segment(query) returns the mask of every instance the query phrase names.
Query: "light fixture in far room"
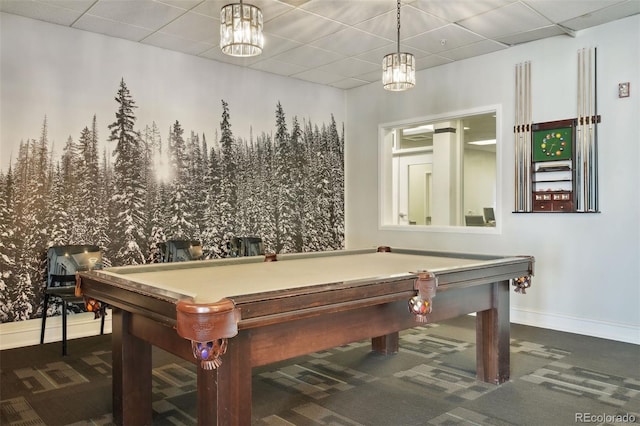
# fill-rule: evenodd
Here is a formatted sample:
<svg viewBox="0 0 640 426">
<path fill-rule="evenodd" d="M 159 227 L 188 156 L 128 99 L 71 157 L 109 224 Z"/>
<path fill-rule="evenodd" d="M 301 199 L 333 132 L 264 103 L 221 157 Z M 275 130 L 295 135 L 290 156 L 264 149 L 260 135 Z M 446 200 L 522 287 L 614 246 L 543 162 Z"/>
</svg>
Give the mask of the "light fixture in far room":
<svg viewBox="0 0 640 426">
<path fill-rule="evenodd" d="M 220 47 L 223 53 L 231 56 L 240 57 L 246 57 L 255 56 L 261 54 L 264 45 L 263 28 L 263 18 L 262 11 L 257 7 L 249 4 L 245 4 L 241 1 L 238 3 L 228 4 L 222 7 L 220 14 Z"/>
<path fill-rule="evenodd" d="M 496 143 L 496 139 L 493 139 L 489 140 L 481 140 L 470 142 L 468 142 L 468 144 L 473 145 L 477 145 L 481 146 L 486 145 L 495 145 Z"/>
<path fill-rule="evenodd" d="M 400 51 L 400 13 L 401 1 L 397 0 L 397 52 L 386 55 L 383 59 L 383 73 L 382 80 L 384 89 L 392 91 L 401 91 L 409 89 L 415 86 L 415 59 L 413 55 L 409 53 Z"/>
</svg>

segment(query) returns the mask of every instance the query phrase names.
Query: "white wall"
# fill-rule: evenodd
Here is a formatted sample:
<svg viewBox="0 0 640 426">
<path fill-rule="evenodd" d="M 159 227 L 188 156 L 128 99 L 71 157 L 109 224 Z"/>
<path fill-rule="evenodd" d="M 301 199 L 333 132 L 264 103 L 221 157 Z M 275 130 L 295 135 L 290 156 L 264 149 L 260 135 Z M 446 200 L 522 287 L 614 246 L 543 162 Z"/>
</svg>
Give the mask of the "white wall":
<svg viewBox="0 0 640 426">
<path fill-rule="evenodd" d="M 495 193 L 494 184 L 496 181 L 496 156 L 495 152 L 466 148 L 464 152 L 464 199 L 463 208 L 464 214 L 483 215 L 485 207 L 495 207 Z"/>
<path fill-rule="evenodd" d="M 412 91 L 396 93 L 385 92 L 379 82 L 347 91 L 346 164 L 346 232 L 348 249 L 383 245 L 482 253 L 535 255 L 536 271 L 532 287 L 526 295 L 512 294 L 512 321 L 521 323 L 624 341 L 640 343 L 640 174 L 637 167 L 640 162 L 640 67 L 639 62 L 640 16 L 636 16 L 579 32 L 576 37 L 562 36 L 513 47 L 506 50 L 418 72 L 416 86 Z M 502 220 L 500 235 L 382 230 L 378 227 L 378 124 L 480 107 L 495 104 L 502 105 L 503 119 L 497 135 L 502 144 L 502 156 L 498 158 L 500 187 L 498 197 L 503 202 L 496 213 Z M 577 50 L 596 46 L 598 57 L 598 112 L 602 117 L 599 133 L 600 214 L 514 214 L 514 152 L 513 145 L 515 65 L 525 61 L 532 62 L 533 123 L 577 117 Z M 631 97 L 619 99 L 617 95 L 618 82 L 631 82 Z"/>
</svg>

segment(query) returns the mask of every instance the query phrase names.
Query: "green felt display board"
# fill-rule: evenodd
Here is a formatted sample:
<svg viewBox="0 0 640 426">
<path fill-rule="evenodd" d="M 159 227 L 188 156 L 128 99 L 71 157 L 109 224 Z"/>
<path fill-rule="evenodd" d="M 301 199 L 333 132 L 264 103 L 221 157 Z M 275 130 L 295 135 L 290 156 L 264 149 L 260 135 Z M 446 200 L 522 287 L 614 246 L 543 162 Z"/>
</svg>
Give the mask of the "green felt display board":
<svg viewBox="0 0 640 426">
<path fill-rule="evenodd" d="M 545 130 L 537 130 L 533 131 L 533 162 L 545 161 L 568 160 L 572 158 L 573 127 L 562 127 L 558 128 Z"/>
</svg>

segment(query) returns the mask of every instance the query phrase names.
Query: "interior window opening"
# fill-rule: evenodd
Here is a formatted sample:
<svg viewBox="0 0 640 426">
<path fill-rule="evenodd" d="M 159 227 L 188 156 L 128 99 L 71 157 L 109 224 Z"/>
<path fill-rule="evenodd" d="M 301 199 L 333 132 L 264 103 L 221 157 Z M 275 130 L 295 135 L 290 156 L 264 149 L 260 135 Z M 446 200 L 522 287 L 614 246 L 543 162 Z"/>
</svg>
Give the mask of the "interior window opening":
<svg viewBox="0 0 640 426">
<path fill-rule="evenodd" d="M 449 118 L 417 120 L 410 122 L 381 126 L 380 142 L 381 150 L 381 225 L 440 227 L 496 227 L 497 195 L 497 141 L 496 122 L 498 117 L 497 108 L 494 110 L 454 115 Z"/>
</svg>

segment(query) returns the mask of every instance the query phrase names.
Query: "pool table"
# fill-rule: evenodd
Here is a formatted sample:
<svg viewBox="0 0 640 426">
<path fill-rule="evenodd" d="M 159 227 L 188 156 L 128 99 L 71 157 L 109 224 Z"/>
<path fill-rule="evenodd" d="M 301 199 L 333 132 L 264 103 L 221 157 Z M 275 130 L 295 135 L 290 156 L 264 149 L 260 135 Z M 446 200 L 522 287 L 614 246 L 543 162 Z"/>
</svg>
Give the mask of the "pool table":
<svg viewBox="0 0 640 426">
<path fill-rule="evenodd" d="M 113 413 L 115 423 L 129 425 L 151 424 L 152 344 L 197 364 L 197 392 L 198 424 L 203 425 L 251 425 L 252 368 L 368 338 L 372 340 L 372 350 L 387 354 L 398 352 L 399 331 L 429 322 L 434 322 L 476 312 L 477 346 L 477 379 L 497 384 L 509 379 L 510 363 L 509 342 L 510 332 L 509 305 L 511 284 L 519 291 L 533 274 L 534 259 L 530 256 L 497 256 L 426 251 L 381 247 L 370 249 L 259 256 L 109 268 L 77 273 L 77 292 L 88 300 L 97 300 L 112 307 Z"/>
</svg>

